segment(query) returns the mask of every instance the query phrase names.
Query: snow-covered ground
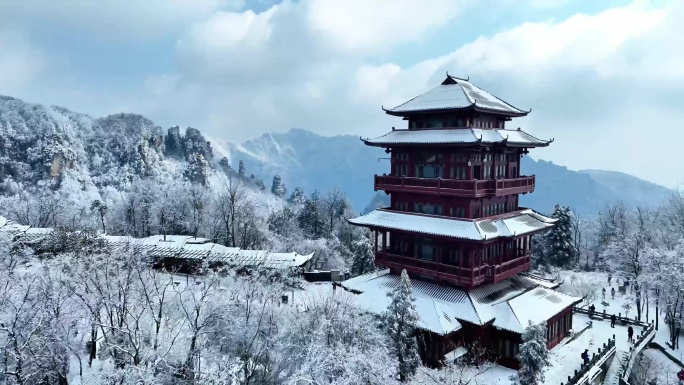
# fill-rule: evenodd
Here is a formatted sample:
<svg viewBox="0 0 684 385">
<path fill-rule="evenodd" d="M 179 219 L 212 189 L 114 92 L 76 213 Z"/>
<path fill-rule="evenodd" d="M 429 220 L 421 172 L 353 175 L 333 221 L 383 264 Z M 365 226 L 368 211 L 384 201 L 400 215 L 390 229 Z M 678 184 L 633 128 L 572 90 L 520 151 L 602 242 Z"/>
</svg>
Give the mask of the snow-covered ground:
<svg viewBox="0 0 684 385">
<path fill-rule="evenodd" d="M 605 310 L 606 314 L 619 314 L 628 316 L 633 319 L 636 315 L 635 306 L 635 294 L 628 289 L 623 295 L 618 289 L 618 281 L 616 277 L 612 277 L 611 283 L 608 285 L 608 274 L 597 272 L 584 272 L 562 271 L 558 274 L 563 283 L 558 290 L 565 292 L 570 292 L 574 294 L 579 294 L 578 291 L 594 290 L 593 297 L 595 298 L 579 305 L 584 308 L 588 308 L 591 304 L 595 305 L 597 313 L 601 313 Z M 665 347 L 669 340 L 669 332 L 667 324 L 664 321 L 664 315 L 662 307 L 660 310 L 658 330 L 654 341 Z M 650 322 L 655 320 L 656 313 L 655 302 L 652 298 L 648 306 L 645 306 L 642 316 L 642 322 Z M 676 358 L 684 354 L 684 350 L 678 350 L 674 351 L 670 350 Z M 624 305 L 628 304 L 632 307 L 627 314 L 626 314 Z M 606 296 L 603 300 L 602 292 L 602 288 L 606 288 Z M 611 297 L 611 288 L 615 288 L 615 297 Z M 684 340 L 684 336 L 680 336 L 680 345 Z"/>
<path fill-rule="evenodd" d="M 627 327 L 617 325 L 611 329 L 609 320 L 603 321 L 599 321 L 593 320 L 592 326 L 587 328 L 574 340 L 567 342 L 564 341 L 550 351 L 550 358 L 551 366 L 548 367 L 545 374 L 545 384 L 553 384 L 557 385 L 568 382 L 568 376 L 573 377 L 574 371 L 580 369 L 582 362 L 581 354 L 585 349 L 589 349 L 589 355 L 597 353 L 599 348 L 603 348 L 604 343 L 608 344 L 608 340 L 613 338 L 614 334 L 616 341 L 616 351 L 628 351 L 630 344 L 627 340 Z M 590 319 L 584 314 L 574 314 L 573 319 L 573 329 L 578 330 L 584 329 Z"/>
</svg>

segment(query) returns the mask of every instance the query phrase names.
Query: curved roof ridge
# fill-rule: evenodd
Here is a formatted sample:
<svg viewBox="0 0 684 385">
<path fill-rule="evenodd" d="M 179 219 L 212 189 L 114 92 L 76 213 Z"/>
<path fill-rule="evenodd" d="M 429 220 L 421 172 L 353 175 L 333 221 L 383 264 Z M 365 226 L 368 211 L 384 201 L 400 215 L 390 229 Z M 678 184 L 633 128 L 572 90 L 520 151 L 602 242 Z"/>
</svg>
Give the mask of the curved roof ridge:
<svg viewBox="0 0 684 385">
<path fill-rule="evenodd" d="M 461 80 L 468 83 L 473 87 L 481 91 L 490 95 L 496 99 L 509 107 L 519 111 L 522 113 L 527 113 L 531 112 L 531 109 L 528 111 L 523 110 L 517 107 L 516 107 L 502 99 L 491 93 L 486 91 L 468 80 Z M 480 106 L 484 108 L 493 109 L 490 107 Z M 475 104 L 477 105 L 477 100 Z"/>
<path fill-rule="evenodd" d="M 541 139 L 528 133 L 527 132 L 522 130 L 519 127 L 517 130 L 505 129 L 502 130 L 519 132 L 535 140 L 541 141 L 544 142 L 549 142 L 549 143 L 553 141 L 553 139 L 549 140 L 547 140 Z"/>
</svg>

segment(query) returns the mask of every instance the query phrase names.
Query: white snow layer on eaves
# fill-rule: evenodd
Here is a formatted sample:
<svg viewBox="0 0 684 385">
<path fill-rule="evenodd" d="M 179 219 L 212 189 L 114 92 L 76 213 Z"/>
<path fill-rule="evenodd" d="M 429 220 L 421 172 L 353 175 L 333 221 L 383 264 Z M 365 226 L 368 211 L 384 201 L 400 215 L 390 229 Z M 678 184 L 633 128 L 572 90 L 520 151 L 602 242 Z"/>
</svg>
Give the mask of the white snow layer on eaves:
<svg viewBox="0 0 684 385">
<path fill-rule="evenodd" d="M 529 320 L 537 323 L 546 321 L 581 299 L 563 294 L 543 287 L 535 280 L 522 274 L 497 283 L 487 285 L 468 291 L 417 279 L 411 279 L 416 308 L 419 318 L 419 327 L 441 335 L 452 333 L 462 328 L 460 320 L 482 326 L 492 321 L 494 327 L 522 334 Z M 400 282 L 400 277 L 390 273 L 389 268 L 353 278 L 341 283 L 344 288 L 361 293 L 354 296 L 357 305 L 368 312 L 380 315 L 384 313 L 391 301 L 388 295 Z"/>
<path fill-rule="evenodd" d="M 454 128 L 452 129 L 406 129 L 394 130 L 375 138 L 369 139 L 365 139 L 368 143 L 387 144 L 468 144 L 481 143 L 488 144 L 505 143 L 516 145 L 527 145 L 531 146 L 548 144 L 548 142 L 537 138 L 521 130 L 497 129 L 463 128 Z"/>
<path fill-rule="evenodd" d="M 462 239 L 479 241 L 493 238 L 518 236 L 549 227 L 555 221 L 531 210 L 525 210 L 507 217 L 494 219 L 466 220 L 444 217 L 428 216 L 378 209 L 359 217 L 348 220 L 355 225 L 385 228 L 438 236 L 452 237 Z"/>
<path fill-rule="evenodd" d="M 455 78 L 456 84 L 441 84 L 419 95 L 400 105 L 389 110 L 397 113 L 436 110 L 443 110 L 463 108 L 474 105 L 486 109 L 517 114 L 526 112 L 509 104 L 465 80 Z"/>
</svg>

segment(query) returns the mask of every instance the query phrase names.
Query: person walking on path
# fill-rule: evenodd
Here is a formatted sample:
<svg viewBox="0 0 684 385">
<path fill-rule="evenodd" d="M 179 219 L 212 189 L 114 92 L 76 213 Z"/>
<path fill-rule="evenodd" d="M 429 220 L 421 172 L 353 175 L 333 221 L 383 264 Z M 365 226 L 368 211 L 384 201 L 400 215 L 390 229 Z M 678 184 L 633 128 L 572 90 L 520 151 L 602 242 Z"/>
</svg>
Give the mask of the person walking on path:
<svg viewBox="0 0 684 385">
<path fill-rule="evenodd" d="M 588 349 L 584 349 L 586 350 L 581 354 L 581 357 L 585 365 L 589 363 L 589 360 Z"/>
<path fill-rule="evenodd" d="M 593 303 L 589 308 L 589 315 L 590 319 L 594 314 L 595 310 L 595 306 Z"/>
<path fill-rule="evenodd" d="M 611 289 L 611 294 L 613 300 L 615 297 L 615 289 L 613 286 Z"/>
<path fill-rule="evenodd" d="M 602 288 L 602 299 L 605 299 L 606 293 L 606 288 L 604 288 L 606 287 Z"/>
<path fill-rule="evenodd" d="M 614 328 L 615 327 L 616 317 L 614 313 L 612 316 L 611 314 L 611 328 Z"/>
<path fill-rule="evenodd" d="M 629 326 L 627 331 L 628 333 L 628 341 L 631 343 L 633 343 L 633 330 L 632 326 Z"/>
<path fill-rule="evenodd" d="M 612 274 L 609 274 L 608 277 L 608 282 L 609 286 L 610 286 L 612 278 Z"/>
</svg>

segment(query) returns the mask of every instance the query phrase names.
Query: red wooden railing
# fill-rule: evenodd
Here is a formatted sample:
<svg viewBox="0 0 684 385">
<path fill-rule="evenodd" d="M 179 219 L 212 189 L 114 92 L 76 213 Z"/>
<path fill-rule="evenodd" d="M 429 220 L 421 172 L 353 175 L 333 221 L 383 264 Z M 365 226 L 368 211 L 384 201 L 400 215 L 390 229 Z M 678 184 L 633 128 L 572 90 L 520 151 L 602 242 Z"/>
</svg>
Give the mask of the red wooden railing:
<svg viewBox="0 0 684 385">
<path fill-rule="evenodd" d="M 498 196 L 510 194 L 528 193 L 534 191 L 535 183 L 535 176 L 522 176 L 517 178 L 490 180 L 462 180 L 435 178 L 421 178 L 400 176 L 384 175 L 381 176 L 375 175 L 375 190 L 384 190 L 413 192 L 434 193 L 438 195 L 446 195 L 472 197 L 479 197 L 487 195 L 496 195 Z"/>
<path fill-rule="evenodd" d="M 528 271 L 530 267 L 530 257 L 528 253 L 519 257 L 502 263 L 498 265 L 490 266 L 489 276 L 490 282 L 497 282 L 501 281 L 521 272 Z"/>
<path fill-rule="evenodd" d="M 528 254 L 505 262 L 499 265 L 485 266 L 470 268 L 459 267 L 396 254 L 386 251 L 377 251 L 375 258 L 375 263 L 380 266 L 397 269 L 405 269 L 410 272 L 428 275 L 440 279 L 450 281 L 467 286 L 471 287 L 486 281 L 491 282 L 498 282 L 510 277 L 521 272 L 529 270 L 530 262 L 530 258 Z"/>
</svg>

